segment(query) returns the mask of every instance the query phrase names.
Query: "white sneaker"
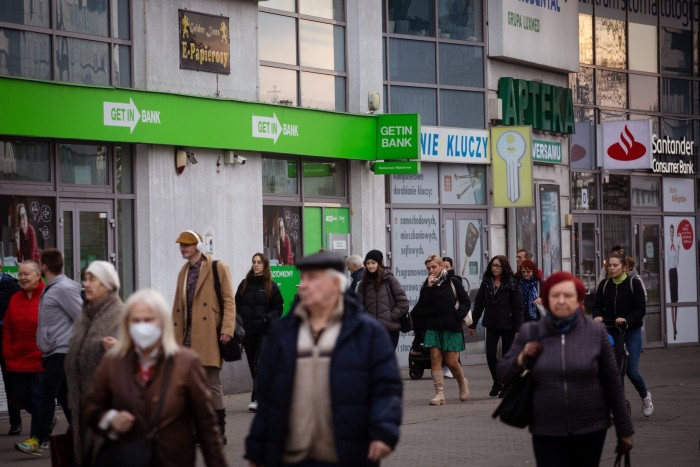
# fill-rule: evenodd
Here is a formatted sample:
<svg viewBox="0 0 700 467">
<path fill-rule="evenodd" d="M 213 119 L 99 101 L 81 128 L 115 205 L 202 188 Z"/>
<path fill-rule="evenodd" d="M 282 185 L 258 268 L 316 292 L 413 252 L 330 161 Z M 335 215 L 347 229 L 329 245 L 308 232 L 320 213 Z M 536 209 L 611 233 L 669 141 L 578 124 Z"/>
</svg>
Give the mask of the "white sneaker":
<svg viewBox="0 0 700 467">
<path fill-rule="evenodd" d="M 446 366 L 444 367 L 443 368 L 443 374 L 444 378 L 450 378 L 454 379 L 454 377 L 452 373 L 448 367 Z"/>
<path fill-rule="evenodd" d="M 646 397 L 642 399 L 643 409 L 643 413 L 645 417 L 649 417 L 653 414 L 654 408 L 652 400 L 652 396 L 650 392 L 648 390 L 647 393 Z"/>
<path fill-rule="evenodd" d="M 256 401 L 252 401 L 248 406 L 248 411 L 253 413 L 257 412 L 258 404 L 258 402 Z"/>
</svg>

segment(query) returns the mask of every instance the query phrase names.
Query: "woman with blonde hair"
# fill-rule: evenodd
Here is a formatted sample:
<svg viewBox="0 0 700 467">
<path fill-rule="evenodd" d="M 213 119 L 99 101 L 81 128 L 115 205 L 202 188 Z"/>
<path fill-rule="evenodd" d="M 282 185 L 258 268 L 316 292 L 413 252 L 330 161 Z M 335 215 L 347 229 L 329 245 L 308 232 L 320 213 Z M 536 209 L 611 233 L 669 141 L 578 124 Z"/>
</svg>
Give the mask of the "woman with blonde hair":
<svg viewBox="0 0 700 467">
<path fill-rule="evenodd" d="M 135 460 L 143 461 L 144 444 L 150 442 L 148 465 L 164 465 L 195 466 L 195 435 L 198 439 L 206 466 L 227 466 L 222 449 L 222 443 L 211 401 L 208 384 L 200 360 L 193 351 L 178 346 L 175 339 L 170 309 L 161 295 L 154 290 L 140 290 L 128 299 L 119 327 L 119 340 L 106 355 L 97 370 L 92 388 L 83 407 L 83 420 L 106 435 L 110 441 L 98 458 L 98 465 L 109 466 L 136 465 Z"/>
<path fill-rule="evenodd" d="M 459 401 L 466 401 L 469 396 L 468 382 L 458 361 L 459 352 L 463 351 L 465 347 L 462 326 L 462 321 L 470 309 L 470 299 L 462 284 L 461 280 L 449 275 L 441 257 L 437 255 L 430 255 L 425 261 L 428 276 L 421 289 L 419 299 L 413 313 L 419 312 L 419 317 L 425 324 L 425 330 L 424 346 L 430 350 L 431 364 L 431 373 L 436 393 L 435 397 L 429 401 L 429 405 L 443 405 L 445 401 L 444 392 L 443 351 L 446 365 L 452 373 L 459 386 Z"/>
</svg>

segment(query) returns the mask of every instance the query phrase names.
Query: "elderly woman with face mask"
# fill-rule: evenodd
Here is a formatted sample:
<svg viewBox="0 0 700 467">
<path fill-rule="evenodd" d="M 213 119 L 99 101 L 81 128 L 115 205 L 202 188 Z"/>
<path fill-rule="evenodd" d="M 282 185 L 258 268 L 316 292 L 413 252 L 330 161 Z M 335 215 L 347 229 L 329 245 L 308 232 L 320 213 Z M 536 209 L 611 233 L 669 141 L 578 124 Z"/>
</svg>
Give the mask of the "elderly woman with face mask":
<svg viewBox="0 0 700 467">
<path fill-rule="evenodd" d="M 205 464 L 209 467 L 227 466 L 222 449 L 222 442 L 211 400 L 208 383 L 199 357 L 191 350 L 179 347 L 175 339 L 170 309 L 161 295 L 154 290 L 142 290 L 133 294 L 127 301 L 119 323 L 118 341 L 104 357 L 98 368 L 90 391 L 83 405 L 82 420 L 108 437 L 109 442 L 98 456 L 98 466 L 149 465 L 195 467 L 195 435 L 198 440 Z M 150 440 L 150 459 L 146 458 L 144 440 Z"/>
<path fill-rule="evenodd" d="M 76 465 L 93 465 L 102 443 L 102 436 L 98 435 L 81 421 L 80 409 L 89 389 L 98 366 L 106 350 L 116 342 L 118 324 L 123 308 L 123 303 L 119 296 L 120 282 L 117 272 L 111 263 L 104 261 L 93 261 L 86 270 L 83 281 L 85 296 L 82 314 L 74 326 L 65 361 L 65 367 L 68 390 L 68 400 L 73 416 L 72 427 L 73 433 L 74 453 Z"/>
</svg>

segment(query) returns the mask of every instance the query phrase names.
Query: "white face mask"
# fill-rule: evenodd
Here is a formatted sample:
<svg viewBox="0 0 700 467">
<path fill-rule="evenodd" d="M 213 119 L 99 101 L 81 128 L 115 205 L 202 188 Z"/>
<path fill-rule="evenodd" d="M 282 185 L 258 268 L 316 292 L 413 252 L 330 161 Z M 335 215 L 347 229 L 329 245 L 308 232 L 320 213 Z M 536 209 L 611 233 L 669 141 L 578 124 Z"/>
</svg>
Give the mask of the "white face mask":
<svg viewBox="0 0 700 467">
<path fill-rule="evenodd" d="M 160 327 L 153 323 L 147 322 L 138 322 L 130 325 L 129 330 L 130 335 L 136 346 L 143 350 L 144 349 L 148 349 L 160 339 L 162 333 Z"/>
</svg>

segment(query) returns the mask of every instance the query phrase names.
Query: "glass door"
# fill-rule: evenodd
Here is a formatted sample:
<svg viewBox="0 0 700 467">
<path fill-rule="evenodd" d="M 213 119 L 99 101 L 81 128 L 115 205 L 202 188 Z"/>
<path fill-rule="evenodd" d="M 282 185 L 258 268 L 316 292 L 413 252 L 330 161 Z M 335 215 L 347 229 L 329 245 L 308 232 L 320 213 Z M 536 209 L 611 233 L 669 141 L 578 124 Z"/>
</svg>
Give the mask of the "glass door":
<svg viewBox="0 0 700 467">
<path fill-rule="evenodd" d="M 65 274 L 75 280 L 81 282 L 83 272 L 92 261 L 98 260 L 111 261 L 116 267 L 116 256 L 114 238 L 115 219 L 113 213 L 113 203 L 101 201 L 61 201 L 59 208 L 60 215 L 59 222 L 59 245 L 63 246 L 65 265 Z"/>
<path fill-rule="evenodd" d="M 662 229 L 660 219 L 650 218 L 635 218 L 633 222 L 635 235 L 633 256 L 636 262 L 636 268 L 646 288 L 647 294 L 646 315 L 644 321 L 644 327 L 645 347 L 659 347 L 664 345 L 663 338 L 664 334 L 663 329 L 662 309 L 663 299 L 663 281 L 661 255 L 661 235 Z"/>
<path fill-rule="evenodd" d="M 597 216 L 593 215 L 574 215 L 572 261 L 575 275 L 583 282 L 586 288 L 586 295 L 584 301 L 585 309 L 590 313 L 593 309 L 593 304 L 598 283 L 603 278 L 601 273 L 602 263 L 602 259 L 600 255 L 600 250 L 599 229 Z"/>
</svg>

